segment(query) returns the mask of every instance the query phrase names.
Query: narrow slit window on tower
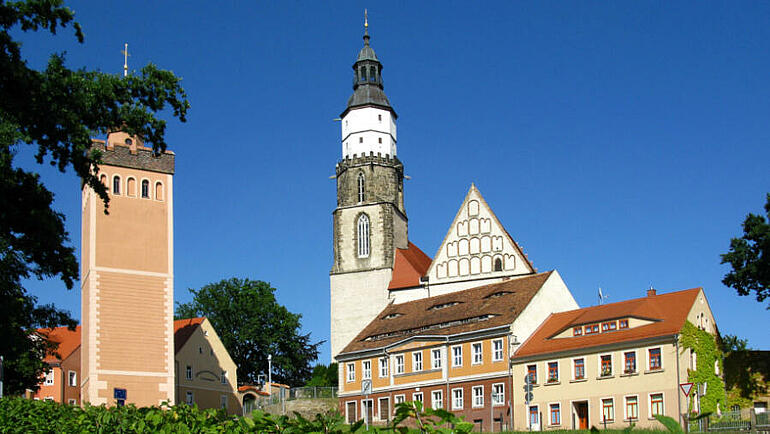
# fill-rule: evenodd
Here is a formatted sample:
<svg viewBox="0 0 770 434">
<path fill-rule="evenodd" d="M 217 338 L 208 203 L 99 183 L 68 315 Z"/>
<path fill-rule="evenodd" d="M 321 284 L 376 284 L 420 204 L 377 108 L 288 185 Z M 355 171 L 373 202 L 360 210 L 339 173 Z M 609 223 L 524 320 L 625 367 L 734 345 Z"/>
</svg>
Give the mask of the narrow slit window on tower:
<svg viewBox="0 0 770 434">
<path fill-rule="evenodd" d="M 380 114 L 378 114 L 378 121 L 380 121 L 381 123 L 382 119 L 382 115 Z"/>
<path fill-rule="evenodd" d="M 163 184 L 160 182 L 156 182 L 155 187 L 155 199 L 159 201 L 163 201 Z"/>
<path fill-rule="evenodd" d="M 382 144 L 382 138 L 380 138 L 382 137 L 378 138 L 378 143 L 381 144 Z"/>
<path fill-rule="evenodd" d="M 119 176 L 115 176 L 113 179 L 113 194 L 116 195 L 120 195 L 120 178 Z"/>
<path fill-rule="evenodd" d="M 500 258 L 496 258 L 494 262 L 494 271 L 502 271 L 502 259 Z"/>
<path fill-rule="evenodd" d="M 365 195 L 365 179 L 363 173 L 359 173 L 358 178 L 358 203 L 363 202 L 366 200 Z"/>
<path fill-rule="evenodd" d="M 359 137 L 359 143 L 363 143 L 363 137 Z"/>
<path fill-rule="evenodd" d="M 141 186 L 141 197 L 144 198 L 149 198 L 149 181 L 147 180 L 143 180 Z"/>
<path fill-rule="evenodd" d="M 369 256 L 370 247 L 369 242 L 369 219 L 366 214 L 362 214 L 358 220 L 358 257 L 365 258 Z"/>
</svg>

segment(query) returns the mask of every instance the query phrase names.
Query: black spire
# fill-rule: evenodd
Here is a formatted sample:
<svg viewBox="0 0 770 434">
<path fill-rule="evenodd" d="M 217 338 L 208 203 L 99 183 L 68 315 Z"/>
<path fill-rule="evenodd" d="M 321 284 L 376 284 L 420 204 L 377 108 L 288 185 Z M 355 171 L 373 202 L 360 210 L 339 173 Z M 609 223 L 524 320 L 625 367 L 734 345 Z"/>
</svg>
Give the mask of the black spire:
<svg viewBox="0 0 770 434">
<path fill-rule="evenodd" d="M 345 110 L 341 116 L 344 116 L 351 108 L 366 106 L 376 106 L 391 111 L 395 117 L 395 112 L 391 106 L 383 90 L 384 88 L 381 72 L 383 68 L 370 44 L 370 37 L 368 33 L 368 18 L 365 22 L 364 44 L 363 48 L 359 51 L 357 59 L 353 65 L 354 75 L 353 85 L 354 93 L 349 99 Z"/>
</svg>

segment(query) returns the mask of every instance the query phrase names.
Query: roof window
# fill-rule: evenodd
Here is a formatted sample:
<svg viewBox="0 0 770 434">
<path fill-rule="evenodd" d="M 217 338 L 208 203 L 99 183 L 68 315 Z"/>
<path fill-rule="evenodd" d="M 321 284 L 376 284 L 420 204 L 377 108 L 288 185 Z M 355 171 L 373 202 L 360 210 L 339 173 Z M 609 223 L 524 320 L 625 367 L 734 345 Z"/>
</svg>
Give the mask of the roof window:
<svg viewBox="0 0 770 434">
<path fill-rule="evenodd" d="M 427 310 L 438 310 L 453 306 L 461 303 L 456 301 L 452 301 L 450 302 L 438 304 L 432 306 Z"/>
<path fill-rule="evenodd" d="M 404 314 L 398 313 L 390 313 L 382 318 L 383 320 L 387 320 L 396 318 L 401 316 Z"/>
<path fill-rule="evenodd" d="M 506 295 L 513 294 L 513 292 L 511 291 L 497 291 L 486 296 L 485 298 L 497 298 Z"/>
</svg>

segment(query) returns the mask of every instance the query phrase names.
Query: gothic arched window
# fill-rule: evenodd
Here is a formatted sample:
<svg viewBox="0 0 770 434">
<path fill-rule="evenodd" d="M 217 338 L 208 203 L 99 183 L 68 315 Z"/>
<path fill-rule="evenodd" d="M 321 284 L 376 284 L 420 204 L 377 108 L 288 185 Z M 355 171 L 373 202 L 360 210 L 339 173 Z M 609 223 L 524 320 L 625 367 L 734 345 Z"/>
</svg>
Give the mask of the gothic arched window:
<svg viewBox="0 0 770 434">
<path fill-rule="evenodd" d="M 149 198 L 149 181 L 147 180 L 143 180 L 141 184 L 141 197 L 144 198 Z"/>
<path fill-rule="evenodd" d="M 496 258 L 494 261 L 494 271 L 502 271 L 502 259 L 500 258 Z"/>
<path fill-rule="evenodd" d="M 358 176 L 358 203 L 366 201 L 365 196 L 365 179 L 363 173 L 359 173 Z"/>
<path fill-rule="evenodd" d="M 368 257 L 370 249 L 369 240 L 370 235 L 369 232 L 370 228 L 368 215 L 362 214 L 358 220 L 358 257 L 363 258 Z"/>
</svg>

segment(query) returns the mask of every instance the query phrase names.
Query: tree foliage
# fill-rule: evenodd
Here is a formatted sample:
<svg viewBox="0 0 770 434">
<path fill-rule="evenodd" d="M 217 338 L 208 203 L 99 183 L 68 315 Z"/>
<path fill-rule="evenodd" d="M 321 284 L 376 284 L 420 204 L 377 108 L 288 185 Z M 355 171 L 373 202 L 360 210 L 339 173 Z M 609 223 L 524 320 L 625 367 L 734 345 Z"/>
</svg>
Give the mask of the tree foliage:
<svg viewBox="0 0 770 434">
<path fill-rule="evenodd" d="M 53 346 L 42 339 L 28 339 L 34 328 L 74 324 L 69 314 L 50 305 L 38 306 L 37 299 L 28 293 L 22 284 L 23 279 L 59 277 L 69 290 L 78 278 L 78 263 L 64 225 L 64 216 L 52 208 L 53 196 L 37 175 L 14 165 L 14 158 L 22 146 L 33 146 L 37 163 L 48 163 L 62 171 L 73 170 L 83 183 L 96 191 L 107 206 L 108 198 L 105 187 L 96 178 L 101 155 L 91 149 L 92 137 L 120 128 L 129 133 L 139 135 L 158 152 L 165 149 L 165 122 L 154 114 L 170 107 L 175 117 L 184 121 L 189 104 L 177 77 L 152 65 L 145 66 L 139 73 L 126 77 L 66 67 L 64 54 L 52 54 L 45 69 L 39 71 L 29 67 L 21 52 L 21 43 L 13 38 L 11 31 L 44 31 L 55 35 L 59 29 L 71 26 L 78 41 L 83 42 L 81 27 L 74 20 L 74 13 L 59 0 L 33 0 L 10 2 L 0 0 L 0 204 L 0 337 L 0 352 L 5 358 L 6 392 L 19 393 L 25 388 L 34 388 L 45 367 L 40 358 Z"/>
<path fill-rule="evenodd" d="M 338 387 L 338 363 L 331 363 L 328 365 L 318 364 L 313 367 L 311 377 L 305 386 L 314 387 Z"/>
<path fill-rule="evenodd" d="M 770 296 L 770 192 L 766 197 L 765 211 L 767 218 L 761 215 L 748 214 L 742 225 L 744 233 L 741 238 L 735 238 L 731 240 L 729 252 L 721 255 L 722 263 L 729 263 L 733 269 L 721 280 L 725 285 L 734 288 L 741 297 L 755 293 L 757 301 L 761 302 Z"/>
<path fill-rule="evenodd" d="M 194 298 L 191 302 L 177 305 L 176 318 L 187 318 L 205 316 L 209 319 L 238 368 L 238 378 L 240 382 L 256 383 L 258 375 L 268 371 L 268 355 L 272 355 L 273 381 L 295 386 L 303 385 L 311 376 L 311 362 L 317 359 L 321 342 L 312 344 L 309 334 L 301 334 L 301 315 L 290 312 L 275 300 L 275 289 L 266 282 L 232 278 L 207 285 L 198 290 L 189 289 Z"/>
</svg>

